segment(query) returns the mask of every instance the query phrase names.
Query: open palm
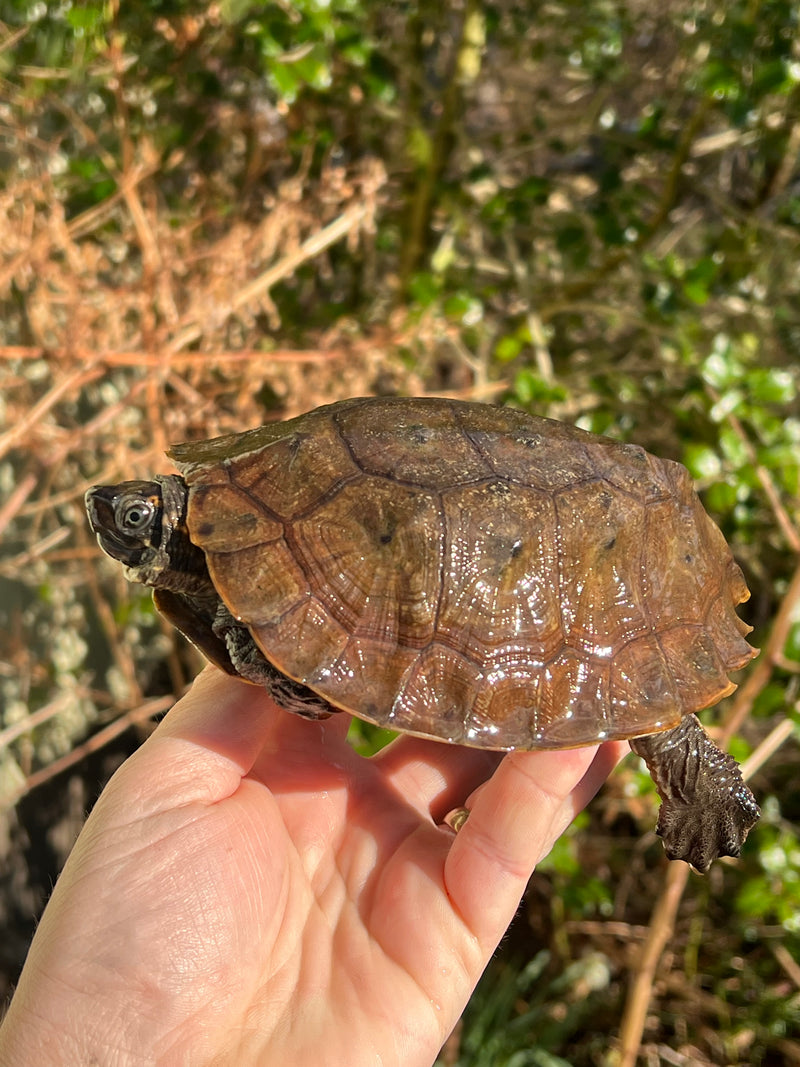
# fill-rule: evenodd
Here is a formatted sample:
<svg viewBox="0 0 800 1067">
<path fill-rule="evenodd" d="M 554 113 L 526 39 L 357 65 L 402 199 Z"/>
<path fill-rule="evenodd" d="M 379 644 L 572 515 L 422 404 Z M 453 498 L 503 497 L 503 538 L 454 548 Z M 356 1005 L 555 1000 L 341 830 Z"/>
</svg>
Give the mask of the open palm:
<svg viewBox="0 0 800 1067">
<path fill-rule="evenodd" d="M 431 1065 L 516 909 L 532 868 L 600 785 L 625 746 L 500 756 L 404 737 L 370 760 L 355 754 L 346 741 L 347 715 L 310 723 L 277 709 L 262 691 L 208 669 L 142 747 L 115 775 L 86 823 L 43 918 L 0 1038 L 0 1064 L 35 1062 L 196 1065 Z M 467 802 L 472 814 L 457 835 L 441 823 L 448 811 Z"/>
</svg>

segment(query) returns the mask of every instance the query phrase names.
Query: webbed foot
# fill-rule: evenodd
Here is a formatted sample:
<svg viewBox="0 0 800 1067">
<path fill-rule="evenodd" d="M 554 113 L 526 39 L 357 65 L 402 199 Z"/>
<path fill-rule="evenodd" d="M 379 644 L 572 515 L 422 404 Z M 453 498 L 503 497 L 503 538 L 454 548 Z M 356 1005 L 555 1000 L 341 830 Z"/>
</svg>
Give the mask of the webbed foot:
<svg viewBox="0 0 800 1067">
<path fill-rule="evenodd" d="M 662 838 L 667 856 L 671 859 L 682 859 L 704 874 L 719 856 L 738 856 L 749 831 L 760 816 L 760 809 L 752 793 L 743 780 L 740 769 L 733 757 L 719 749 L 706 734 L 696 716 L 688 715 L 672 730 L 631 740 L 631 748 L 645 760 L 662 800 L 656 831 Z"/>
</svg>

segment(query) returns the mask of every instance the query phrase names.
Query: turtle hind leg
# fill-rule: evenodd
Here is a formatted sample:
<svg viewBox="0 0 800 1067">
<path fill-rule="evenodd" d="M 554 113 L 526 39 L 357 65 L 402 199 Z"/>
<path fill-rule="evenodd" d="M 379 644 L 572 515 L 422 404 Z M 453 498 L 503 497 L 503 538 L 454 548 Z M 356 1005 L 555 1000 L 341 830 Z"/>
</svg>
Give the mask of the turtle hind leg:
<svg viewBox="0 0 800 1067">
<path fill-rule="evenodd" d="M 756 799 L 743 780 L 739 766 L 730 755 L 721 751 L 706 734 L 695 715 L 686 715 L 675 729 L 630 740 L 631 747 L 646 763 L 662 800 L 656 832 L 661 836 L 668 858 L 685 860 L 703 874 L 719 856 L 738 856 L 749 831 L 761 815 Z"/>
</svg>

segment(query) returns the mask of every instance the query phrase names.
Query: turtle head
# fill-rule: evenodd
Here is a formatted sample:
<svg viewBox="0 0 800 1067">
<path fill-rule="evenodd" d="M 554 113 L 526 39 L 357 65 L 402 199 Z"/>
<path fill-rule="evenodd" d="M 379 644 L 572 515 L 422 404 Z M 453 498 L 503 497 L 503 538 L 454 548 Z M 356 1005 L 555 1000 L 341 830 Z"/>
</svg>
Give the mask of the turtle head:
<svg viewBox="0 0 800 1067">
<path fill-rule="evenodd" d="M 183 479 L 177 476 L 157 476 L 153 481 L 135 480 L 112 485 L 92 486 L 85 495 L 86 508 L 90 523 L 100 546 L 107 555 L 123 564 L 127 579 L 155 587 L 172 588 L 184 586 L 189 575 L 207 574 L 204 553 L 190 541 L 185 523 L 187 488 Z"/>
</svg>

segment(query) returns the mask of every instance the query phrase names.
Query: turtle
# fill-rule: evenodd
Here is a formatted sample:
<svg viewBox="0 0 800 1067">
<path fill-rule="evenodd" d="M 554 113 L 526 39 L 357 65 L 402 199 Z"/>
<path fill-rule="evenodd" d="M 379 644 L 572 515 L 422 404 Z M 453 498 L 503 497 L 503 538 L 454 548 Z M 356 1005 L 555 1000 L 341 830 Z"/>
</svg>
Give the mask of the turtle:
<svg viewBox="0 0 800 1067">
<path fill-rule="evenodd" d="M 284 709 L 316 720 L 341 710 L 393 730 L 456 744 L 496 750 L 562 749 L 624 738 L 645 762 L 661 797 L 657 829 L 668 855 L 704 873 L 718 856 L 736 856 L 761 812 L 735 761 L 712 742 L 695 715 L 735 689 L 728 675 L 756 656 L 736 607 L 750 596 L 744 578 L 720 530 L 704 510 L 686 467 L 629 444 L 515 409 L 436 397 L 351 398 L 237 434 L 174 445 L 168 453 L 180 473 L 93 487 L 85 494 L 89 521 L 103 551 L 123 565 L 128 579 L 153 587 L 156 608 L 223 671 L 264 687 Z"/>
</svg>

